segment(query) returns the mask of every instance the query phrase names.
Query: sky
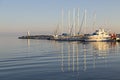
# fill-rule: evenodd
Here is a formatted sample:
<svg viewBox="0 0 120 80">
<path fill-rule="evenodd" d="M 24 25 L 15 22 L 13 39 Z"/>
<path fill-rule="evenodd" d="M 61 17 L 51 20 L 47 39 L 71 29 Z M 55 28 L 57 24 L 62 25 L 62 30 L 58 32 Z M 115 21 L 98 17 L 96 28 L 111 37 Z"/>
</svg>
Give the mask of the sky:
<svg viewBox="0 0 120 80">
<path fill-rule="evenodd" d="M 71 13 L 71 24 L 73 23 L 72 20 L 72 16 L 73 10 L 75 7 L 76 11 L 79 7 L 80 13 L 80 25 L 84 12 L 84 10 L 87 10 L 87 14 L 86 12 L 87 18 L 87 23 L 86 21 L 88 31 L 89 33 L 92 29 L 93 25 L 93 18 L 94 12 L 96 15 L 96 21 L 95 19 L 96 24 L 96 28 L 100 28 L 99 27 L 108 29 L 114 32 L 119 33 L 120 33 L 120 0 L 0 0 L 0 32 L 3 33 L 24 33 L 28 31 L 28 29 L 31 33 L 35 33 L 37 34 L 42 33 L 44 34 L 49 33 L 53 33 L 58 24 L 61 24 L 61 12 L 63 8 L 64 14 L 64 20 L 63 18 L 64 24 L 63 22 L 64 28 L 67 24 L 67 16 L 69 9 Z"/>
</svg>

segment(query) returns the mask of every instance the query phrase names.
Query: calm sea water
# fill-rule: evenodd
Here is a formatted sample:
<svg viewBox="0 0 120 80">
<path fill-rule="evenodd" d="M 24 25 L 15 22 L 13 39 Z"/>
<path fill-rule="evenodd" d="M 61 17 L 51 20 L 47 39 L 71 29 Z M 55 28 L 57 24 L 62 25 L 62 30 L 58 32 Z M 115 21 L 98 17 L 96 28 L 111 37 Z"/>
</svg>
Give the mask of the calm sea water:
<svg viewBox="0 0 120 80">
<path fill-rule="evenodd" d="M 17 39 L 17 36 L 1 36 L 0 39 L 0 80 L 120 80 L 120 43 L 116 42 L 93 42 L 89 43 L 73 42 L 62 42 L 43 40 L 35 40 Z"/>
</svg>

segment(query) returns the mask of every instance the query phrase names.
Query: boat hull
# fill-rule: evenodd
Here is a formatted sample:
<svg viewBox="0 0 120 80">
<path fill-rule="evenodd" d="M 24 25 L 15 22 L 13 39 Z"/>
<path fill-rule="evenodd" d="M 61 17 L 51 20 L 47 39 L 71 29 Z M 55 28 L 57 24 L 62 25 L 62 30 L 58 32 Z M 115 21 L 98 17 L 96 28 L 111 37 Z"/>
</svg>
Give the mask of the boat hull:
<svg viewBox="0 0 120 80">
<path fill-rule="evenodd" d="M 85 42 L 113 42 L 117 40 L 107 39 L 84 39 Z"/>
</svg>

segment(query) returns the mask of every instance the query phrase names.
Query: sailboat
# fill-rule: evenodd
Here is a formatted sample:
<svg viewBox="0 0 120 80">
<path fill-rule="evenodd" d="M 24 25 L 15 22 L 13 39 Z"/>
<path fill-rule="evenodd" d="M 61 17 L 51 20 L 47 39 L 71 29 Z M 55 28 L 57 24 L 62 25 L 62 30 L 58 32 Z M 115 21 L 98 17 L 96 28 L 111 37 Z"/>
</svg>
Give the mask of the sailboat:
<svg viewBox="0 0 120 80">
<path fill-rule="evenodd" d="M 75 7 L 73 10 L 73 24 L 71 27 L 70 22 L 70 11 L 68 11 L 68 33 L 62 33 L 63 29 L 63 9 L 62 12 L 62 22 L 61 29 L 62 27 L 61 31 L 61 35 L 56 35 L 55 38 L 56 41 L 81 41 L 81 35 L 77 34 L 76 33 L 77 29 L 76 31 L 76 26 L 75 19 L 76 21 L 75 12 Z M 78 14 L 77 18 L 78 16 L 78 22 L 77 20 L 78 24 L 78 28 L 79 26 L 79 7 L 78 9 Z"/>
</svg>

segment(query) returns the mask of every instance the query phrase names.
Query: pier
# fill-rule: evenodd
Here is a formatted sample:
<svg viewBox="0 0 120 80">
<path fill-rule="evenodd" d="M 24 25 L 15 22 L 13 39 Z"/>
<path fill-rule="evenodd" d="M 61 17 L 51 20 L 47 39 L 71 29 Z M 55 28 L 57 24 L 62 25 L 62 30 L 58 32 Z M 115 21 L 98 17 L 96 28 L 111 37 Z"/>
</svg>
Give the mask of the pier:
<svg viewBox="0 0 120 80">
<path fill-rule="evenodd" d="M 55 38 L 51 35 L 30 35 L 28 36 L 22 36 L 17 38 L 20 39 L 40 39 L 49 40 L 53 40 Z"/>
</svg>

